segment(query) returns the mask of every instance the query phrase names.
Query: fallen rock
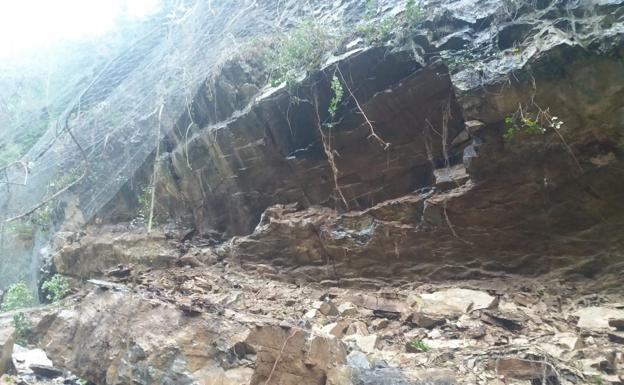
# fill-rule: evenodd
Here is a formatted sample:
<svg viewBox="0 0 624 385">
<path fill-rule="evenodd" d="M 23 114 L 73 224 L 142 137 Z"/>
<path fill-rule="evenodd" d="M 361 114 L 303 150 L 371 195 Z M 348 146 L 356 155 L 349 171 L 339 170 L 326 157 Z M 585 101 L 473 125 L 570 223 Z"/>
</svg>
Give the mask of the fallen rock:
<svg viewBox="0 0 624 385">
<path fill-rule="evenodd" d="M 340 338 L 344 335 L 346 331 L 350 324 L 350 322 L 346 320 L 341 320 L 341 321 L 328 324 L 321 329 L 321 332 L 324 334 L 331 335 Z"/>
<path fill-rule="evenodd" d="M 13 350 L 14 346 L 15 338 L 15 329 L 11 327 L 0 330 L 0 374 L 8 373 L 7 372 L 11 366 Z"/>
<path fill-rule="evenodd" d="M 346 303 L 341 303 L 337 308 L 340 315 L 340 316 L 345 317 L 352 317 L 357 315 L 357 309 L 353 304 L 349 302 L 344 302 Z"/>
<path fill-rule="evenodd" d="M 64 371 L 49 365 L 31 364 L 29 368 L 37 376 L 51 379 L 64 376 Z"/>
<path fill-rule="evenodd" d="M 615 343 L 624 344 L 624 332 L 609 332 L 608 335 L 608 337 L 610 341 Z"/>
<path fill-rule="evenodd" d="M 481 318 L 486 323 L 499 326 L 512 331 L 517 331 L 523 328 L 526 317 L 519 313 L 505 312 L 500 311 L 496 310 L 487 310 L 482 313 Z"/>
<path fill-rule="evenodd" d="M 569 350 L 574 350 L 583 348 L 584 344 L 582 338 L 578 335 L 574 333 L 568 332 L 570 333 L 557 333 L 554 337 L 554 342 L 558 345 L 563 347 Z"/>
<path fill-rule="evenodd" d="M 323 315 L 328 316 L 336 316 L 340 313 L 339 312 L 337 308 L 333 302 L 329 301 L 323 301 L 319 304 L 318 305 L 318 309 Z"/>
<path fill-rule="evenodd" d="M 17 372 L 22 373 L 30 373 L 33 371 L 30 368 L 31 365 L 54 366 L 52 362 L 47 356 L 45 352 L 41 349 L 28 349 L 19 345 L 15 345 L 13 355 L 13 364 Z"/>
<path fill-rule="evenodd" d="M 574 315 L 578 317 L 577 326 L 588 329 L 597 330 L 608 329 L 610 320 L 624 318 L 624 310 L 607 307 L 600 307 L 597 306 L 593 307 L 588 307 L 577 310 Z"/>
<path fill-rule="evenodd" d="M 448 318 L 455 318 L 468 311 L 472 310 L 485 309 L 491 306 L 496 298 L 484 292 L 474 290 L 453 288 L 431 293 L 425 293 L 420 296 L 422 301 L 418 310 L 424 313 L 429 314 L 445 315 Z"/>
<path fill-rule="evenodd" d="M 431 329 L 437 326 L 442 325 L 446 323 L 446 318 L 440 315 L 431 314 L 427 314 L 422 312 L 417 311 L 417 312 L 412 313 L 408 321 L 411 324 L 416 327 Z"/>
<path fill-rule="evenodd" d="M 358 334 L 353 334 L 344 338 L 344 341 L 353 341 L 360 350 L 365 353 L 373 353 L 376 349 L 377 344 L 378 340 L 378 336 L 374 334 L 368 335 L 366 336 Z"/>
<path fill-rule="evenodd" d="M 345 333 L 347 335 L 359 334 L 364 336 L 369 335 L 368 329 L 367 325 L 363 322 L 359 321 L 355 321 L 348 326 Z"/>
<path fill-rule="evenodd" d="M 360 351 L 354 350 L 347 357 L 347 364 L 353 368 L 366 369 L 370 369 L 371 367 L 370 363 L 367 358 L 365 354 Z"/>
<path fill-rule="evenodd" d="M 512 379 L 531 380 L 549 378 L 557 374 L 556 373 L 551 365 L 543 361 L 538 361 L 519 358 L 502 358 L 496 360 L 493 365 L 495 371 L 506 379 Z"/>
</svg>

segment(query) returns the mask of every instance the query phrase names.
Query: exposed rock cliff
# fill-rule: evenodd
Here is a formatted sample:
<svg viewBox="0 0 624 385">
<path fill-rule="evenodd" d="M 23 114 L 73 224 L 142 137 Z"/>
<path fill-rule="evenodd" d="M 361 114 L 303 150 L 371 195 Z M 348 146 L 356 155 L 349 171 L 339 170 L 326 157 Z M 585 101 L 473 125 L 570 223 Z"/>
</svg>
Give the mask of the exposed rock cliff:
<svg viewBox="0 0 624 385">
<path fill-rule="evenodd" d="M 209 76 L 162 145 L 157 161 L 144 164 L 135 179 L 147 182 L 156 166 L 156 213 L 162 225 L 147 235 L 136 223 L 100 226 L 102 222 L 130 222 L 140 207 L 140 184 L 128 183 L 84 233 L 66 237 L 53 262 L 58 272 L 90 280 L 81 292 L 67 301 L 68 308 L 47 310 L 34 333 L 53 361 L 98 384 L 313 384 L 326 385 L 403 384 L 586 384 L 601 376 L 614 384 L 623 383 L 621 283 L 624 269 L 621 195 L 624 190 L 624 2 L 616 0 L 574 1 L 514 1 L 460 0 L 426 2 L 420 23 L 393 32 L 391 42 L 371 46 L 353 36 L 338 47 L 324 65 L 291 85 L 267 86 L 267 65 L 256 58 L 231 60 Z M 343 1 L 320 4 L 318 13 L 353 28 L 361 3 Z M 384 5 L 378 22 L 405 14 L 403 1 Z M 330 111 L 336 78 L 345 89 L 334 114 Z"/>
</svg>

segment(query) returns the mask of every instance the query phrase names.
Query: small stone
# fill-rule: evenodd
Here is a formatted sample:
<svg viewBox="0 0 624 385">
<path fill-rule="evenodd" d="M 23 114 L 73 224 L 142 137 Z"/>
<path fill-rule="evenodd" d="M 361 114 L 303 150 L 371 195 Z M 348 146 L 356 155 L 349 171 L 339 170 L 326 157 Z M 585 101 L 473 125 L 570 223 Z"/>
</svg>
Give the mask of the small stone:
<svg viewBox="0 0 624 385">
<path fill-rule="evenodd" d="M 352 323 L 351 323 L 346 330 L 345 334 L 348 335 L 356 334 L 363 335 L 369 335 L 368 328 L 366 324 L 360 321 L 356 321 Z"/>
<path fill-rule="evenodd" d="M 318 310 L 314 309 L 310 309 L 304 314 L 303 319 L 307 320 L 311 320 L 317 317 Z"/>
<path fill-rule="evenodd" d="M 372 326 L 374 330 L 380 330 L 385 328 L 388 327 L 389 323 L 390 322 L 386 319 L 378 319 L 380 318 L 376 319 L 371 322 L 371 326 Z"/>
<path fill-rule="evenodd" d="M 344 341 L 352 341 L 356 344 L 359 349 L 365 353 L 373 353 L 376 348 L 378 340 L 378 336 L 374 334 L 366 336 L 356 334 L 345 337 Z"/>
<path fill-rule="evenodd" d="M 346 302 L 341 304 L 337 307 L 339 314 L 343 317 L 352 317 L 357 315 L 357 309 L 353 304 L 349 302 Z"/>
<path fill-rule="evenodd" d="M 348 365 L 355 368 L 366 369 L 370 369 L 371 366 L 365 354 L 360 351 L 354 350 L 347 357 L 347 361 Z"/>
<path fill-rule="evenodd" d="M 342 320 L 340 321 L 331 323 L 323 327 L 321 330 L 322 333 L 335 336 L 335 337 L 340 338 L 344 335 L 346 330 L 349 325 L 348 321 Z"/>
<path fill-rule="evenodd" d="M 471 120 L 465 122 L 465 127 L 469 134 L 471 134 L 471 135 L 476 133 L 485 127 L 485 123 L 482 122 L 478 120 Z"/>
<path fill-rule="evenodd" d="M 337 307 L 330 301 L 324 301 L 319 305 L 318 309 L 323 315 L 328 316 L 337 316 L 339 313 Z"/>
<path fill-rule="evenodd" d="M 440 315 L 428 314 L 421 312 L 416 312 L 412 313 L 411 318 L 410 316 L 409 322 L 414 326 L 422 328 L 431 329 L 437 326 L 442 325 L 446 323 L 446 319 Z"/>
</svg>

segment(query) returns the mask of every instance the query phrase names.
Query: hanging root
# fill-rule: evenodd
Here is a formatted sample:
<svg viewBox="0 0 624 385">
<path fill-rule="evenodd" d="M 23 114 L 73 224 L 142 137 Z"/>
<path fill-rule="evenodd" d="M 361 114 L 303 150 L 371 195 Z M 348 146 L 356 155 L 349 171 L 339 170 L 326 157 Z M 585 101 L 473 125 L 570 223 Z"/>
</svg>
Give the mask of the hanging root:
<svg viewBox="0 0 624 385">
<path fill-rule="evenodd" d="M 345 87 L 354 101 L 358 110 L 365 120 L 370 129 L 370 133 L 368 137 L 373 139 L 378 142 L 383 149 L 386 150 L 390 147 L 390 143 L 386 142 L 380 137 L 377 134 L 372 123 L 365 113 L 352 91 L 348 85 L 339 67 L 340 66 L 336 66 L 337 71 Z"/>
<path fill-rule="evenodd" d="M 349 206 L 347 201 L 339 185 L 338 179 L 339 171 L 336 165 L 335 158 L 335 153 L 331 147 L 331 131 L 330 134 L 330 139 L 326 136 L 322 128 L 320 118 L 318 107 L 318 97 L 315 92 L 314 99 L 314 104 L 317 120 L 317 124 L 318 130 L 320 134 L 323 147 L 324 151 L 326 155 L 332 171 L 332 175 L 334 180 L 335 188 L 343 203 L 348 211 L 349 210 Z"/>
</svg>

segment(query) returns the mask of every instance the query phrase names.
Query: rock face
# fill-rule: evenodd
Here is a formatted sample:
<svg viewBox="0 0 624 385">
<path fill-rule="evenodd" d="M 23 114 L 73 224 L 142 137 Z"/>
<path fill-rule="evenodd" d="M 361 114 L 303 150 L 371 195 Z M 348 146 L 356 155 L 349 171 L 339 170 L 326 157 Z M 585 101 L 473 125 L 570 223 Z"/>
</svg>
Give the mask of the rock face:
<svg viewBox="0 0 624 385">
<path fill-rule="evenodd" d="M 0 330 L 0 375 L 6 373 L 12 366 L 12 360 L 13 348 L 15 340 L 15 330 L 12 328 L 4 328 Z"/>
<path fill-rule="evenodd" d="M 232 235 L 249 233 L 258 222 L 263 211 L 272 204 L 298 202 L 304 206 L 322 205 L 344 209 L 362 209 L 385 200 L 397 197 L 432 183 L 434 162 L 444 162 L 443 151 L 462 128 L 461 113 L 454 95 L 446 67 L 440 62 L 424 66 L 414 59 L 412 51 L 406 50 L 390 53 L 383 48 L 353 50 L 335 64 L 316 74 L 292 91 L 282 87 L 259 96 L 255 102 L 230 119 L 208 125 L 182 145 L 176 147 L 171 154 L 171 174 L 175 175 L 177 188 L 174 194 L 165 193 L 166 201 L 181 200 L 185 203 L 173 206 L 192 207 L 195 224 L 201 233 L 214 228 Z M 330 122 L 327 108 L 331 96 L 330 83 L 336 68 L 340 70 L 353 97 L 346 96 L 340 106 L 341 113 L 325 140 L 320 126 Z M 325 152 L 323 141 L 337 154 L 334 159 L 340 192 L 336 190 L 332 167 Z M 431 126 L 446 134 L 446 141 L 431 138 Z M 374 131 L 380 139 L 371 139 L 371 129 L 365 118 L 375 122 Z M 302 103 L 294 103 L 291 95 L 294 91 Z M 367 114 L 362 115 L 357 105 Z"/>
<path fill-rule="evenodd" d="M 53 261 L 56 271 L 64 274 L 87 278 L 93 276 L 101 275 L 107 270 L 119 264 L 139 264 L 163 267 L 174 265 L 180 256 L 180 250 L 173 246 L 171 239 L 162 232 L 156 232 L 148 234 L 144 232 L 122 232 L 109 229 L 99 229 L 95 232 L 84 234 L 78 237 L 70 237 L 63 242 L 58 242 L 63 247 L 53 256 Z"/>
<path fill-rule="evenodd" d="M 624 82 L 621 1 L 600 2 L 597 6 L 559 1 L 534 5 L 477 0 L 437 1 L 425 6 L 428 17 L 410 36 L 396 35 L 394 47 L 363 48 L 356 45 L 290 89 L 265 87 L 257 74 L 261 69 L 256 62 L 229 63 L 219 77 L 219 89 L 229 89 L 223 111 L 207 87 L 197 94 L 192 121 L 202 123 L 188 135 L 172 134 L 165 146 L 168 150 L 158 163 L 161 177 L 157 187 L 159 214 L 193 225 L 200 234 L 240 235 L 219 251 L 220 257 L 232 257 L 244 262 L 269 262 L 302 276 L 347 280 L 359 277 L 408 278 L 423 275 L 436 279 L 487 276 L 503 271 L 537 275 L 563 267 L 572 274 L 597 275 L 604 266 L 621 266 L 619 222 L 624 214 L 619 195 L 624 188 L 622 169 L 622 101 Z M 333 74 L 342 74 L 345 94 L 333 123 L 327 111 Z M 539 126 L 540 134 L 526 133 L 526 121 Z"/>
</svg>

